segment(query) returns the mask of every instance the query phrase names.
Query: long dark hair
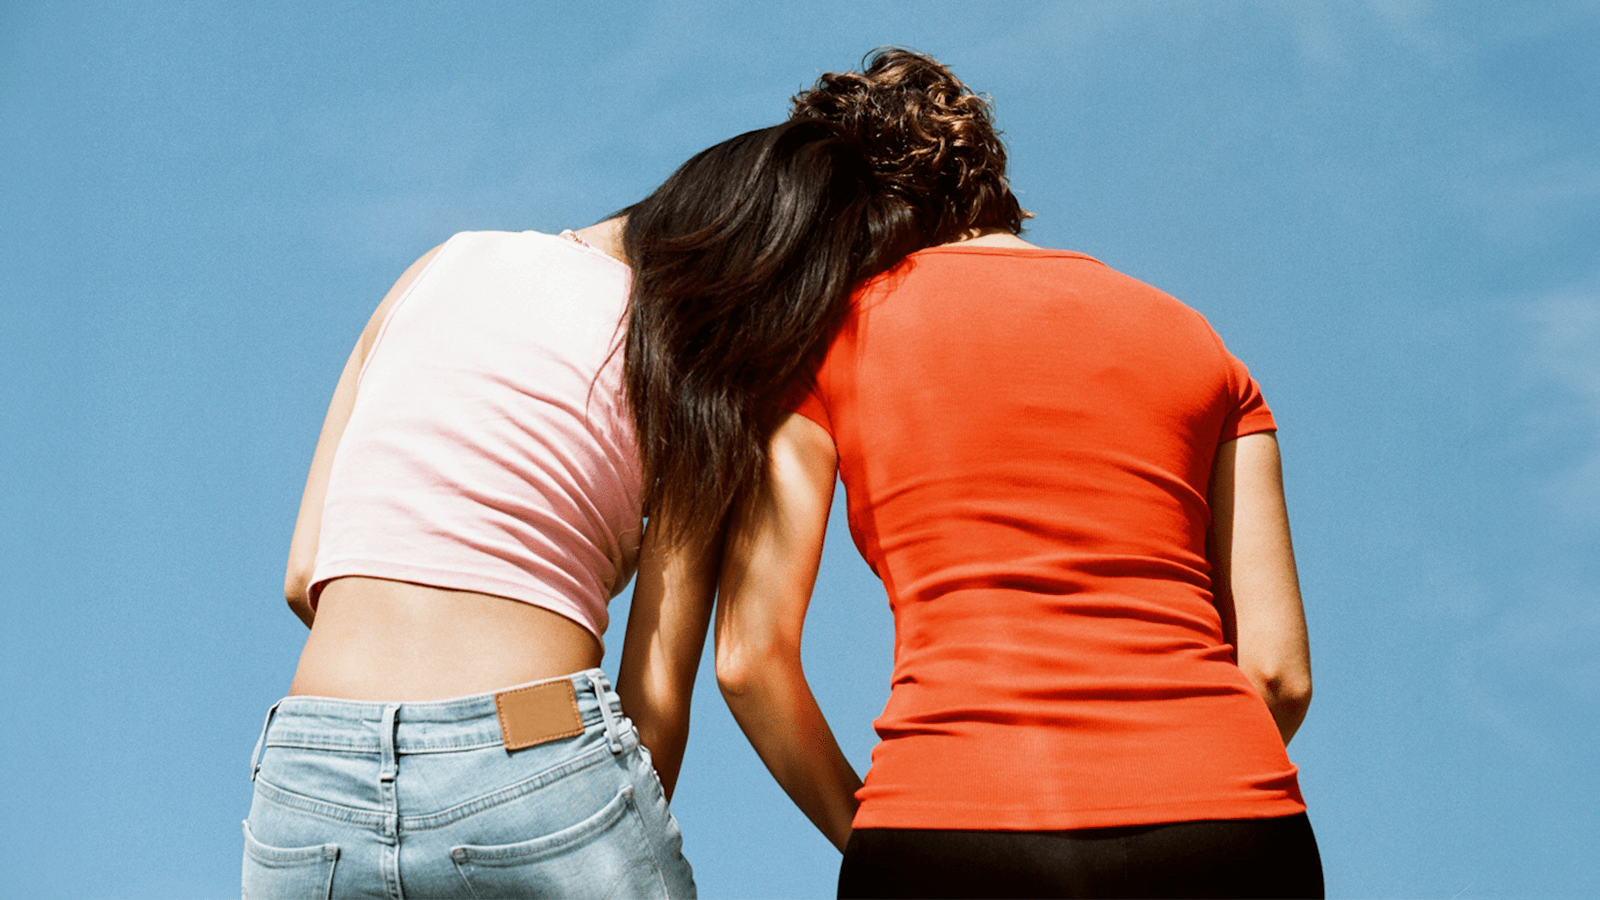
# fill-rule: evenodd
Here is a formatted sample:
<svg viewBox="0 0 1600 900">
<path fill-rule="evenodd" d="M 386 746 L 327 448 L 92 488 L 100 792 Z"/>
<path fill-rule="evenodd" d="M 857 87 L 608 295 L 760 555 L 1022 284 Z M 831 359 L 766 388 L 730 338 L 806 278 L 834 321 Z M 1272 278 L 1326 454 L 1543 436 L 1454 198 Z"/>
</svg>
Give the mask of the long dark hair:
<svg viewBox="0 0 1600 900">
<path fill-rule="evenodd" d="M 813 86 L 792 99 L 792 119 L 820 119 L 835 123 L 861 145 L 872 162 L 884 201 L 917 220 L 927 246 L 951 242 L 977 231 L 1000 229 L 1020 234 L 1025 213 L 1010 188 L 1006 174 L 1007 154 L 993 121 L 990 101 L 967 87 L 949 69 L 931 57 L 903 48 L 880 48 L 864 58 L 861 72 L 825 73 Z"/>
<path fill-rule="evenodd" d="M 644 509 L 667 539 L 704 547 L 716 539 L 734 501 L 761 482 L 766 467 L 765 445 L 780 413 L 782 397 L 838 327 L 857 281 L 885 269 L 922 244 L 918 227 L 906 211 L 884 200 L 860 143 L 829 122 L 800 120 L 740 135 L 695 155 L 647 198 L 625 211 L 624 252 L 634 273 L 624 354 L 624 375 L 644 468 Z"/>
</svg>

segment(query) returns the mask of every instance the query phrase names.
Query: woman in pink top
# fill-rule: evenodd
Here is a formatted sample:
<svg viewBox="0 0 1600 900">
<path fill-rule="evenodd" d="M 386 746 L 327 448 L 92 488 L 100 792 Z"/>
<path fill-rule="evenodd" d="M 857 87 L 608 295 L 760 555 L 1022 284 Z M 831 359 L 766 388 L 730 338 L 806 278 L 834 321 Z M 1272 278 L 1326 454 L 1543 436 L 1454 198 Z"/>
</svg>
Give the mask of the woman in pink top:
<svg viewBox="0 0 1600 900">
<path fill-rule="evenodd" d="M 561 235 L 486 232 L 456 235 L 412 264 L 378 307 L 345 366 L 319 439 L 293 536 L 285 588 L 289 605 L 311 629 L 289 692 L 269 713 L 252 763 L 253 801 L 245 826 L 244 895 L 257 896 L 693 896 L 694 883 L 667 805 L 686 741 L 689 698 L 711 610 L 717 530 L 686 527 L 706 506 L 682 502 L 701 448 L 671 439 L 675 418 L 698 412 L 674 397 L 680 373 L 661 360 L 689 344 L 714 367 L 727 342 L 768 349 L 757 371 L 723 372 L 761 408 L 793 375 L 846 301 L 870 227 L 870 169 L 858 148 L 827 125 L 791 123 L 739 136 L 698 155 L 627 216 Z M 625 586 L 637 565 L 638 578 L 616 692 L 600 671 L 606 601 Z M 702 330 L 665 328 L 666 311 L 696 318 Z M 732 501 L 729 491 L 707 490 L 711 508 L 718 519 Z"/>
</svg>

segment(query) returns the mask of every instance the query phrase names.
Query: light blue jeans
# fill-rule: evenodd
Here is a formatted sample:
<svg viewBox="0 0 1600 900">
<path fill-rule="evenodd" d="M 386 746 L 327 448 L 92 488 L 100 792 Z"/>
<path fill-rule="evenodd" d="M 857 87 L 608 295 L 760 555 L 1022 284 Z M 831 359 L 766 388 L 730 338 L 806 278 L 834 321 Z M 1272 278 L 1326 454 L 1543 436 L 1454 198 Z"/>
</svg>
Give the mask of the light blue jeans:
<svg viewBox="0 0 1600 900">
<path fill-rule="evenodd" d="M 508 752 L 503 743 L 493 693 L 434 702 L 382 703 L 291 695 L 269 710 L 252 762 L 253 800 L 244 828 L 243 894 L 244 898 L 352 898 L 695 897 L 691 868 L 681 853 L 681 837 L 648 756 L 602 672 L 593 670 L 571 675 L 584 728 L 581 735 Z"/>
</svg>

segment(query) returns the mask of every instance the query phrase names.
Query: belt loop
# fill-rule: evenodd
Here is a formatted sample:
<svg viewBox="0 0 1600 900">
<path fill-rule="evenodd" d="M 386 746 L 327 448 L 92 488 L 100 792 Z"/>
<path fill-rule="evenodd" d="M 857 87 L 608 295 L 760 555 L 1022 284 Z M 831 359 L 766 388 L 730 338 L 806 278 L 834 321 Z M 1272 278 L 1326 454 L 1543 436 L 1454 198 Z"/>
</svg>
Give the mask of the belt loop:
<svg viewBox="0 0 1600 900">
<path fill-rule="evenodd" d="M 621 754 L 625 749 L 621 740 L 620 729 L 607 697 L 606 683 L 603 676 L 590 672 L 586 676 L 595 693 L 605 725 L 608 741 L 608 745 L 613 754 Z"/>
<path fill-rule="evenodd" d="M 396 776 L 397 764 L 396 738 L 398 705 L 389 703 L 383 707 L 380 738 L 382 755 L 382 763 L 379 776 L 381 781 L 393 782 Z"/>
<path fill-rule="evenodd" d="M 284 701 L 280 699 L 271 706 L 265 718 L 259 737 L 252 754 L 251 765 L 251 781 L 255 782 L 261 766 L 261 757 L 264 751 L 265 741 L 268 729 L 280 705 Z"/>
</svg>

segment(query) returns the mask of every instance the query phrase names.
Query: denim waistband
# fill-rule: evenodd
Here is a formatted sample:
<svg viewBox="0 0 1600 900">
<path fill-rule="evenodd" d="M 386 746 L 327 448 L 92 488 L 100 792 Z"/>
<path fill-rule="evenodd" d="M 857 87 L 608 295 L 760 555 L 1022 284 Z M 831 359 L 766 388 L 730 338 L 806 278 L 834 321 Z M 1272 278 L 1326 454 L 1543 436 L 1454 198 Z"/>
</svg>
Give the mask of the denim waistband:
<svg viewBox="0 0 1600 900">
<path fill-rule="evenodd" d="M 403 702 L 362 701 L 294 694 L 281 699 L 269 710 L 252 761 L 252 778 L 258 769 L 261 751 L 268 746 L 378 753 L 410 754 L 460 751 L 504 744 L 495 695 L 519 688 L 563 680 L 572 681 L 579 713 L 585 728 L 604 722 L 612 752 L 621 752 L 621 703 L 601 669 L 590 670 L 510 687 L 497 691 L 435 701 Z"/>
</svg>

